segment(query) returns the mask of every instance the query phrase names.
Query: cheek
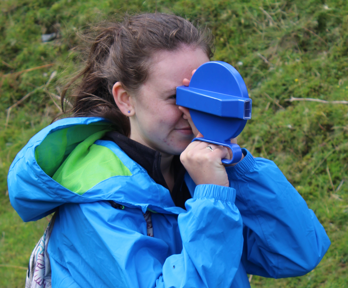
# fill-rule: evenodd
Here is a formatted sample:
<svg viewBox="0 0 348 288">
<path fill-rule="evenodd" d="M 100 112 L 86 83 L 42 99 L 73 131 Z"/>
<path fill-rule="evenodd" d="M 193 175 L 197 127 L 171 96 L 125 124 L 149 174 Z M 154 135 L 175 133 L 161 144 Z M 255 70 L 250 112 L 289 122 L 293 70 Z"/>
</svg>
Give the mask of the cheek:
<svg viewBox="0 0 348 288">
<path fill-rule="evenodd" d="M 182 114 L 176 105 L 165 105 L 157 106 L 156 109 L 151 109 L 147 115 L 146 119 L 143 118 L 141 125 L 147 129 L 151 134 L 155 135 L 159 138 L 165 139 L 168 138 L 166 141 L 172 141 L 171 136 L 173 136 L 171 132 L 176 128 L 181 120 L 186 121 L 182 119 Z M 179 125 L 182 126 L 184 125 Z"/>
<path fill-rule="evenodd" d="M 168 110 L 167 108 L 164 114 L 163 112 L 164 121 L 167 121 L 171 123 L 171 124 L 175 124 L 182 119 L 182 114 L 180 110 L 179 110 L 177 106 L 173 105 L 171 105 L 171 106 Z"/>
</svg>

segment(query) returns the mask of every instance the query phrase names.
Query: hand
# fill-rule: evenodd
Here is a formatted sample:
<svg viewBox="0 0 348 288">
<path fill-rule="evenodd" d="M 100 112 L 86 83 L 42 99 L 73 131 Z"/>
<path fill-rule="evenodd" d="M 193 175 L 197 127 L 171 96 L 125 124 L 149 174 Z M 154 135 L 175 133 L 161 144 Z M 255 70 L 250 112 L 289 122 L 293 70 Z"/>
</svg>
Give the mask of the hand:
<svg viewBox="0 0 348 288">
<path fill-rule="evenodd" d="M 221 159 L 230 157 L 230 149 L 223 146 L 220 146 L 199 141 L 195 141 L 190 143 L 186 149 L 181 153 L 180 158 L 183 165 L 184 166 L 194 182 L 198 185 L 201 184 L 212 184 L 229 187 L 229 182 L 225 167 L 224 166 L 221 161 Z M 203 137 L 200 133 L 196 136 Z"/>
</svg>

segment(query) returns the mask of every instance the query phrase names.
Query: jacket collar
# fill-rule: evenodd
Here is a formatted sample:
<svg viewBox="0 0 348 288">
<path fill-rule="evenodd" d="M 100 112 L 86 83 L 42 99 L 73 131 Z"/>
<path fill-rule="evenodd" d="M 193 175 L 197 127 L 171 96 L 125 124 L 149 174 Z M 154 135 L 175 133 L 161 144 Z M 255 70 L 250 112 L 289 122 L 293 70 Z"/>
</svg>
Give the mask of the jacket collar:
<svg viewBox="0 0 348 288">
<path fill-rule="evenodd" d="M 157 151 L 143 145 L 115 131 L 113 131 L 106 134 L 103 139 L 112 141 L 118 145 L 132 160 L 136 162 L 145 169 L 151 178 L 158 184 L 168 189 L 168 187 L 163 176 L 160 168 L 161 160 L 161 154 Z M 185 209 L 185 203 L 187 199 L 191 198 L 190 193 L 185 183 L 184 178 L 186 171 L 182 164 L 181 164 L 179 156 L 175 155 L 172 162 L 174 173 L 174 185 L 172 193 L 171 191 L 171 196 L 175 205 Z"/>
</svg>

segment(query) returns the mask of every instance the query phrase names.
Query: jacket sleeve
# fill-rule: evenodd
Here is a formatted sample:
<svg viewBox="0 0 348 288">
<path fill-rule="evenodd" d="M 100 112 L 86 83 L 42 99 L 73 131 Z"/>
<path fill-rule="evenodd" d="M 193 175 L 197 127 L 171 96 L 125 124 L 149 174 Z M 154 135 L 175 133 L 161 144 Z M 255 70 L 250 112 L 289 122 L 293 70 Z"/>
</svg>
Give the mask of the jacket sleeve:
<svg viewBox="0 0 348 288">
<path fill-rule="evenodd" d="M 276 165 L 270 160 L 259 158 L 255 158 L 244 148 L 245 158 L 235 166 L 226 168 L 230 182 L 230 186 L 237 190 L 236 204 L 242 216 L 244 227 L 243 231 L 244 239 L 242 262 L 247 272 L 251 274 L 275 278 L 298 276 L 308 273 L 317 266 L 330 246 L 330 241 L 323 227 L 319 222 L 313 211 L 308 208 L 306 202 L 288 181 Z"/>
<path fill-rule="evenodd" d="M 154 237 L 146 236 L 146 223 L 140 209 L 127 207 L 123 210 L 112 208 L 108 202 L 101 202 L 81 204 L 66 204 L 60 208 L 50 240 L 48 252 L 50 256 L 52 271 L 52 287 L 64 287 L 68 284 L 83 287 L 215 287 L 230 287 L 240 262 L 243 246 L 243 238 L 242 234 L 243 226 L 240 214 L 234 203 L 235 199 L 235 189 L 213 185 L 197 185 L 194 197 L 186 202 L 187 211 L 178 216 L 171 214 L 153 214 Z M 176 244 L 178 248 L 174 250 L 172 242 L 176 236 L 181 242 Z M 157 238 L 161 234 L 167 236 Z"/>
</svg>

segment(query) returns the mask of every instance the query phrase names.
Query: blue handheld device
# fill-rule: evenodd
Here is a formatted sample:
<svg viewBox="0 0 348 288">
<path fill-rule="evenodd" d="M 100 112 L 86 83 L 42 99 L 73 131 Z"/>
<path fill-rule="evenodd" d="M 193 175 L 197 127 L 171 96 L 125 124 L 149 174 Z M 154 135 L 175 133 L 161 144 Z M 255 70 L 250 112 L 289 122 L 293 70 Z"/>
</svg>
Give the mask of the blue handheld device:
<svg viewBox="0 0 348 288">
<path fill-rule="evenodd" d="M 232 160 L 222 159 L 222 163 L 226 164 L 230 164 L 239 162 L 242 156 L 241 148 L 236 144 L 231 143 L 231 139 L 237 137 L 245 127 L 247 120 L 251 119 L 251 114 L 252 100 L 249 98 L 246 86 L 243 79 L 239 73 L 234 67 L 227 63 L 219 61 L 211 61 L 200 66 L 193 75 L 191 80 L 189 86 L 181 86 L 176 88 L 176 104 L 185 107 L 189 108 L 192 119 L 196 127 L 204 136 L 204 138 L 195 138 L 193 141 L 197 140 L 228 147 L 232 150 L 233 156 Z"/>
</svg>

